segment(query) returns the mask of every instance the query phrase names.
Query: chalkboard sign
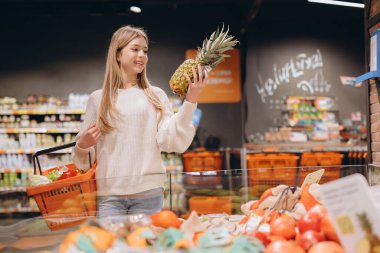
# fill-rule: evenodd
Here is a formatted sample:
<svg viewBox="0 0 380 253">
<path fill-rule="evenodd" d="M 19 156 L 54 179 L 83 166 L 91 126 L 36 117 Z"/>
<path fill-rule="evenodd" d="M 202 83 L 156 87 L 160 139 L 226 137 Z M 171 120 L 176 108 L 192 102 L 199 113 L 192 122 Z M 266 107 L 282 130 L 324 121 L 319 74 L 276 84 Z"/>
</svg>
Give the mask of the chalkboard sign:
<svg viewBox="0 0 380 253">
<path fill-rule="evenodd" d="M 335 98 L 340 120 L 351 117 L 351 113 L 356 112 L 366 113 L 366 98 L 365 87 L 355 87 L 342 84 L 340 76 L 355 76 L 360 74 L 364 68 L 364 62 L 360 43 L 350 40 L 349 33 L 342 33 L 337 37 L 334 33 L 334 29 L 321 31 L 316 31 L 313 35 L 309 30 L 307 34 L 301 30 L 297 32 L 297 36 L 289 37 L 289 35 L 270 32 L 260 34 L 262 30 L 253 32 L 249 44 L 249 49 L 247 61 L 247 79 L 246 83 L 247 101 L 247 121 L 245 127 L 245 133 L 247 138 L 258 140 L 263 138 L 264 133 L 284 125 L 283 115 L 285 100 L 287 96 L 326 96 Z M 328 37 L 335 38 L 328 41 Z"/>
</svg>

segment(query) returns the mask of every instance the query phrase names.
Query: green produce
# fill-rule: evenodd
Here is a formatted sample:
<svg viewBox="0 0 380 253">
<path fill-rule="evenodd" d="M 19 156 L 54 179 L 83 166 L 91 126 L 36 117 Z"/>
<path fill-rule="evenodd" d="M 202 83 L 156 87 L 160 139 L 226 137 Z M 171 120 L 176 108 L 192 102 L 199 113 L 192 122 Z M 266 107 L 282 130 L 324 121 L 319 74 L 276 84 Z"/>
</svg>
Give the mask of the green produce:
<svg viewBox="0 0 380 253">
<path fill-rule="evenodd" d="M 56 181 L 60 176 L 61 178 L 62 172 L 63 171 L 57 170 L 52 170 L 52 171 L 48 173 L 46 177 L 50 180 L 52 181 Z"/>
</svg>

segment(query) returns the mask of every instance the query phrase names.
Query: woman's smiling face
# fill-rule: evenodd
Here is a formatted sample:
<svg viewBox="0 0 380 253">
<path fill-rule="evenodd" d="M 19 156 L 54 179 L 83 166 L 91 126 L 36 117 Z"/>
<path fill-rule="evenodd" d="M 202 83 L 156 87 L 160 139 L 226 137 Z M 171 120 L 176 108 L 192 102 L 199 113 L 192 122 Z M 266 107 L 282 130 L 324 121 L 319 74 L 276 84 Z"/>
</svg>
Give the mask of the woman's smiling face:
<svg viewBox="0 0 380 253">
<path fill-rule="evenodd" d="M 143 71 L 148 61 L 148 48 L 146 40 L 142 37 L 137 37 L 131 41 L 128 45 L 123 48 L 118 52 L 117 59 L 121 67 L 130 77 L 135 76 Z"/>
</svg>

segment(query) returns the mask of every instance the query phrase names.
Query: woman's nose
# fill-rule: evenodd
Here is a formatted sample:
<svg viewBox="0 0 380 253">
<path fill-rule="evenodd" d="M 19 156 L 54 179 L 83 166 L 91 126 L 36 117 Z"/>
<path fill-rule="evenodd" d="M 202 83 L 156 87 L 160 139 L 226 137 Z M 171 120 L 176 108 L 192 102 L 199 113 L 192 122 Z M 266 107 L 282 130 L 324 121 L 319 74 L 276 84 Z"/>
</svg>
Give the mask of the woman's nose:
<svg viewBox="0 0 380 253">
<path fill-rule="evenodd" d="M 138 53 L 138 56 L 141 57 L 145 57 L 145 52 L 142 50 L 141 49 Z"/>
</svg>

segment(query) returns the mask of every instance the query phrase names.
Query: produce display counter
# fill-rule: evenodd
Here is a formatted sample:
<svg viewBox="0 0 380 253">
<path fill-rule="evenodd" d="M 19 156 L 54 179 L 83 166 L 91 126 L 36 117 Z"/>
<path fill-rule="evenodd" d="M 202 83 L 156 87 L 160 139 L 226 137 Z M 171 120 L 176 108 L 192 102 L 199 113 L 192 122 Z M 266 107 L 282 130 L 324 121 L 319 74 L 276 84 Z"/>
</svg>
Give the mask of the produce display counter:
<svg viewBox="0 0 380 253">
<path fill-rule="evenodd" d="M 166 174 L 167 182 L 165 196 L 170 208 L 175 200 L 172 196 L 179 178 L 185 191 L 185 200 L 182 209 L 175 212 L 166 212 L 148 216 L 145 209 L 131 213 L 97 217 L 91 207 L 95 205 L 97 191 L 82 192 L 84 186 L 72 187 L 73 185 L 86 183 L 95 184 L 112 184 L 113 178 L 96 182 L 92 179 L 79 182 L 74 180 L 70 183 L 56 183 L 55 187 L 45 192 L 42 209 L 43 215 L 38 217 L 19 220 L 5 220 L 0 227 L 0 252 L 81 252 L 151 252 L 209 252 L 204 249 L 214 252 L 269 252 L 273 238 L 268 236 L 279 228 L 268 221 L 261 222 L 270 208 L 272 214 L 276 213 L 278 217 L 284 213 L 296 221 L 308 213 L 293 209 L 303 197 L 297 196 L 295 203 L 289 198 L 284 201 L 290 206 L 278 206 L 278 191 L 301 195 L 299 190 L 305 175 L 316 170 L 325 169 L 325 173 L 320 180 L 320 184 L 356 173 L 364 174 L 370 185 L 380 184 L 380 168 L 373 166 L 341 166 L 337 168 L 332 166 L 318 167 L 270 168 L 246 170 L 195 171 L 186 173 L 172 172 Z M 293 237 L 284 239 L 295 247 L 301 247 L 307 253 L 310 247 Z M 297 226 L 293 230 L 301 236 L 303 228 Z M 339 177 L 331 177 L 330 171 L 339 171 Z M 322 241 L 335 241 L 325 234 Z M 52 198 L 52 191 L 60 195 L 59 198 Z M 301 204 L 305 206 L 311 204 L 310 199 Z M 34 198 L 38 191 L 32 191 Z M 324 203 L 316 203 L 317 207 Z M 285 248 L 290 244 L 280 246 Z"/>
</svg>

